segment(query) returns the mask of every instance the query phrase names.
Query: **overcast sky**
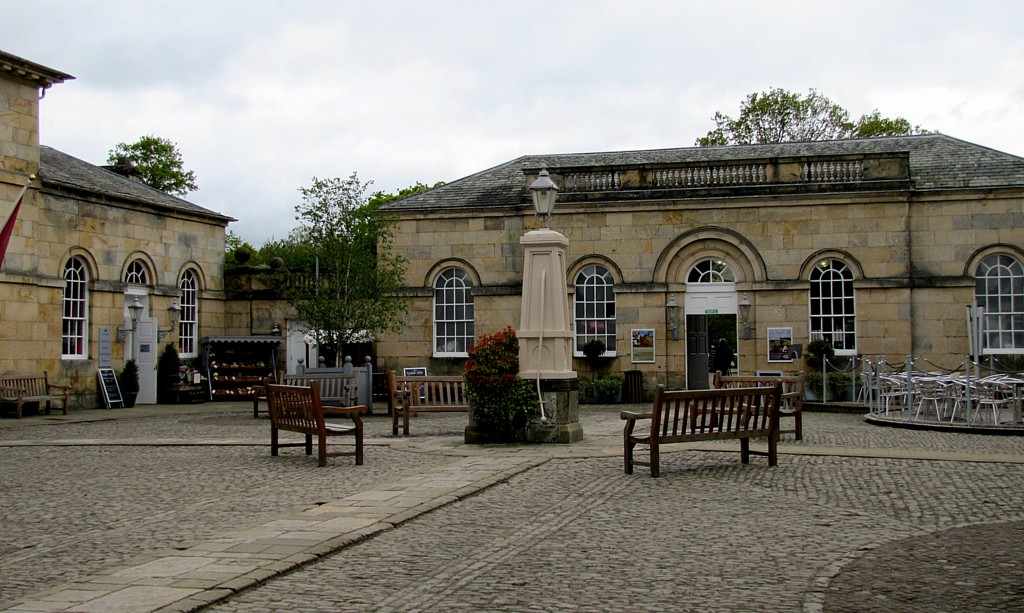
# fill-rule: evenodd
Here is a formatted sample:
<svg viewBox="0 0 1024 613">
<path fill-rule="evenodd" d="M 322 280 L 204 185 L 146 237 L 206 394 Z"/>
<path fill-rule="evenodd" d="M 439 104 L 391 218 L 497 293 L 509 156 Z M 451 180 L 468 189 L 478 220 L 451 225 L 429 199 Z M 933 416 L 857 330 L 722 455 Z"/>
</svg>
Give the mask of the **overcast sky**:
<svg viewBox="0 0 1024 613">
<path fill-rule="evenodd" d="M 392 192 L 418 182 L 451 181 L 522 155 L 661 148 L 688 146 L 712 129 L 716 110 L 735 117 L 746 94 L 778 87 L 805 94 L 812 87 L 850 111 L 854 119 L 877 108 L 884 117 L 902 116 L 922 127 L 1013 154 L 1024 156 L 1024 1 L 786 1 L 442 0 L 290 1 L 0 0 L 5 19 L 2 50 L 77 77 L 50 89 L 41 103 L 41 143 L 100 166 L 116 144 L 151 134 L 174 141 L 200 184 L 189 201 L 240 220 L 228 227 L 256 247 L 293 229 L 299 188 L 318 178 L 358 176 L 374 183 L 371 189 Z"/>
</svg>

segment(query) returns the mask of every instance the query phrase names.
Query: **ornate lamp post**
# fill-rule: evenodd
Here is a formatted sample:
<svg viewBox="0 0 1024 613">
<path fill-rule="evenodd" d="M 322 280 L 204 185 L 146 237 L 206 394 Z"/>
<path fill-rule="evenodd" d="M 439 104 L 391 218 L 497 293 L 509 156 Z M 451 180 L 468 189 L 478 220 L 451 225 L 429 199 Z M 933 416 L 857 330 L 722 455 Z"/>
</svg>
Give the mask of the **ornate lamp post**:
<svg viewBox="0 0 1024 613">
<path fill-rule="evenodd" d="M 529 188 L 532 200 L 535 208 L 536 216 L 541 220 L 542 228 L 548 228 L 548 223 L 553 213 L 558 190 L 557 186 L 550 178 L 547 169 L 542 169 L 539 174 L 538 179 L 533 182 Z"/>
<path fill-rule="evenodd" d="M 749 319 L 750 315 L 751 304 L 748 299 L 747 294 L 743 294 L 742 299 L 739 304 L 739 310 L 740 320 L 743 325 L 743 336 L 744 340 L 751 340 L 752 331 L 751 324 Z"/>
<path fill-rule="evenodd" d="M 678 318 L 679 306 L 672 294 L 665 306 L 666 314 L 666 322 L 670 331 L 672 340 L 678 341 L 680 337 Z"/>
<path fill-rule="evenodd" d="M 144 307 L 136 296 L 128 307 L 131 325 L 129 327 L 117 326 L 117 340 L 122 341 L 130 334 L 134 334 L 137 330 L 137 324 Z"/>
</svg>

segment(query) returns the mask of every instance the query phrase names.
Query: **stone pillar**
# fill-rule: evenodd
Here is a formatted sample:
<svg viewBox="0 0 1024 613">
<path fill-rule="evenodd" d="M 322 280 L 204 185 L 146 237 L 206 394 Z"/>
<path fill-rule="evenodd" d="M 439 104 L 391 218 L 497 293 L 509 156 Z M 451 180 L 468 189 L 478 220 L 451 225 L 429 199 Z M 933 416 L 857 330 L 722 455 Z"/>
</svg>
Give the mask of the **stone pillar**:
<svg viewBox="0 0 1024 613">
<path fill-rule="evenodd" d="M 524 271 L 520 330 L 516 331 L 520 346 L 520 376 L 538 386 L 543 403 L 543 420 L 538 417 L 528 430 L 527 437 L 530 442 L 572 443 L 583 439 L 578 410 L 578 381 L 576 372 L 572 370 L 573 336 L 565 279 L 565 249 L 569 242 L 563 235 L 547 228 L 541 228 L 527 233 L 519 240 L 524 247 Z"/>
</svg>

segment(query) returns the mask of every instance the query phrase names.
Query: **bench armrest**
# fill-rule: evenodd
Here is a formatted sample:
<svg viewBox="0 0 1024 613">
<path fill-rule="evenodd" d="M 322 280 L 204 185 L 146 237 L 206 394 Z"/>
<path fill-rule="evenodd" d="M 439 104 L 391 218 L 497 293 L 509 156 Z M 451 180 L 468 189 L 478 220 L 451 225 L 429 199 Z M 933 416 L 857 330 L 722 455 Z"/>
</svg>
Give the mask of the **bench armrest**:
<svg viewBox="0 0 1024 613">
<path fill-rule="evenodd" d="M 642 419 L 649 419 L 653 418 L 653 412 L 648 412 L 621 411 L 620 414 L 620 419 L 634 421 Z"/>
<path fill-rule="evenodd" d="M 69 385 L 55 384 L 47 384 L 48 389 L 51 390 L 60 391 L 66 393 L 71 390 Z"/>
<path fill-rule="evenodd" d="M 0 385 L 0 392 L 6 392 L 13 393 L 19 395 L 27 395 L 27 389 L 12 386 L 8 386 Z"/>
</svg>

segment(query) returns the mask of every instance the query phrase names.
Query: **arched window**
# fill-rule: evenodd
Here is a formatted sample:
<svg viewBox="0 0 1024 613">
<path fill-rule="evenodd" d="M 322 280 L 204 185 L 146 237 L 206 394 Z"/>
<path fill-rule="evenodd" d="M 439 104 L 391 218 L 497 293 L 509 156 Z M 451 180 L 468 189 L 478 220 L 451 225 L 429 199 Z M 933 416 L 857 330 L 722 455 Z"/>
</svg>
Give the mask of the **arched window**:
<svg viewBox="0 0 1024 613">
<path fill-rule="evenodd" d="M 606 346 L 606 356 L 612 357 L 616 355 L 616 305 L 614 291 L 614 280 L 609 270 L 603 266 L 593 264 L 585 266 L 577 275 L 574 282 L 575 290 L 574 300 L 575 326 L 575 349 L 574 354 L 578 357 L 583 355 L 582 348 L 590 340 L 601 340 Z"/>
<path fill-rule="evenodd" d="M 149 285 L 149 277 L 148 272 L 142 260 L 134 259 L 127 267 L 125 274 L 124 282 L 131 285 Z"/>
<path fill-rule="evenodd" d="M 822 339 L 830 342 L 837 353 L 852 354 L 856 349 L 856 315 L 852 272 L 849 266 L 840 260 L 834 259 L 824 259 L 815 266 L 810 275 L 810 290 L 809 319 L 810 341 Z"/>
<path fill-rule="evenodd" d="M 465 357 L 474 344 L 474 303 L 472 293 L 472 282 L 466 271 L 456 267 L 447 267 L 440 272 L 434 283 L 433 351 L 434 357 Z"/>
<path fill-rule="evenodd" d="M 1024 347 L 1024 268 L 1019 260 L 1012 256 L 1004 254 L 994 254 L 983 258 L 975 273 L 975 297 L 977 304 L 985 309 L 984 353 L 1019 353 Z"/>
<path fill-rule="evenodd" d="M 198 315 L 198 280 L 193 270 L 187 270 L 182 274 L 179 284 L 180 296 L 179 345 L 178 350 L 181 357 L 197 357 Z"/>
<path fill-rule="evenodd" d="M 728 264 L 723 261 L 715 259 L 706 259 L 698 262 L 692 267 L 687 276 L 687 283 L 730 283 L 735 282 L 735 276 Z"/>
<path fill-rule="evenodd" d="M 87 357 L 89 295 L 88 294 L 88 275 L 87 270 L 82 260 L 76 257 L 69 260 L 66 264 L 64 270 L 63 312 L 62 319 L 62 359 L 83 359 Z"/>
</svg>

